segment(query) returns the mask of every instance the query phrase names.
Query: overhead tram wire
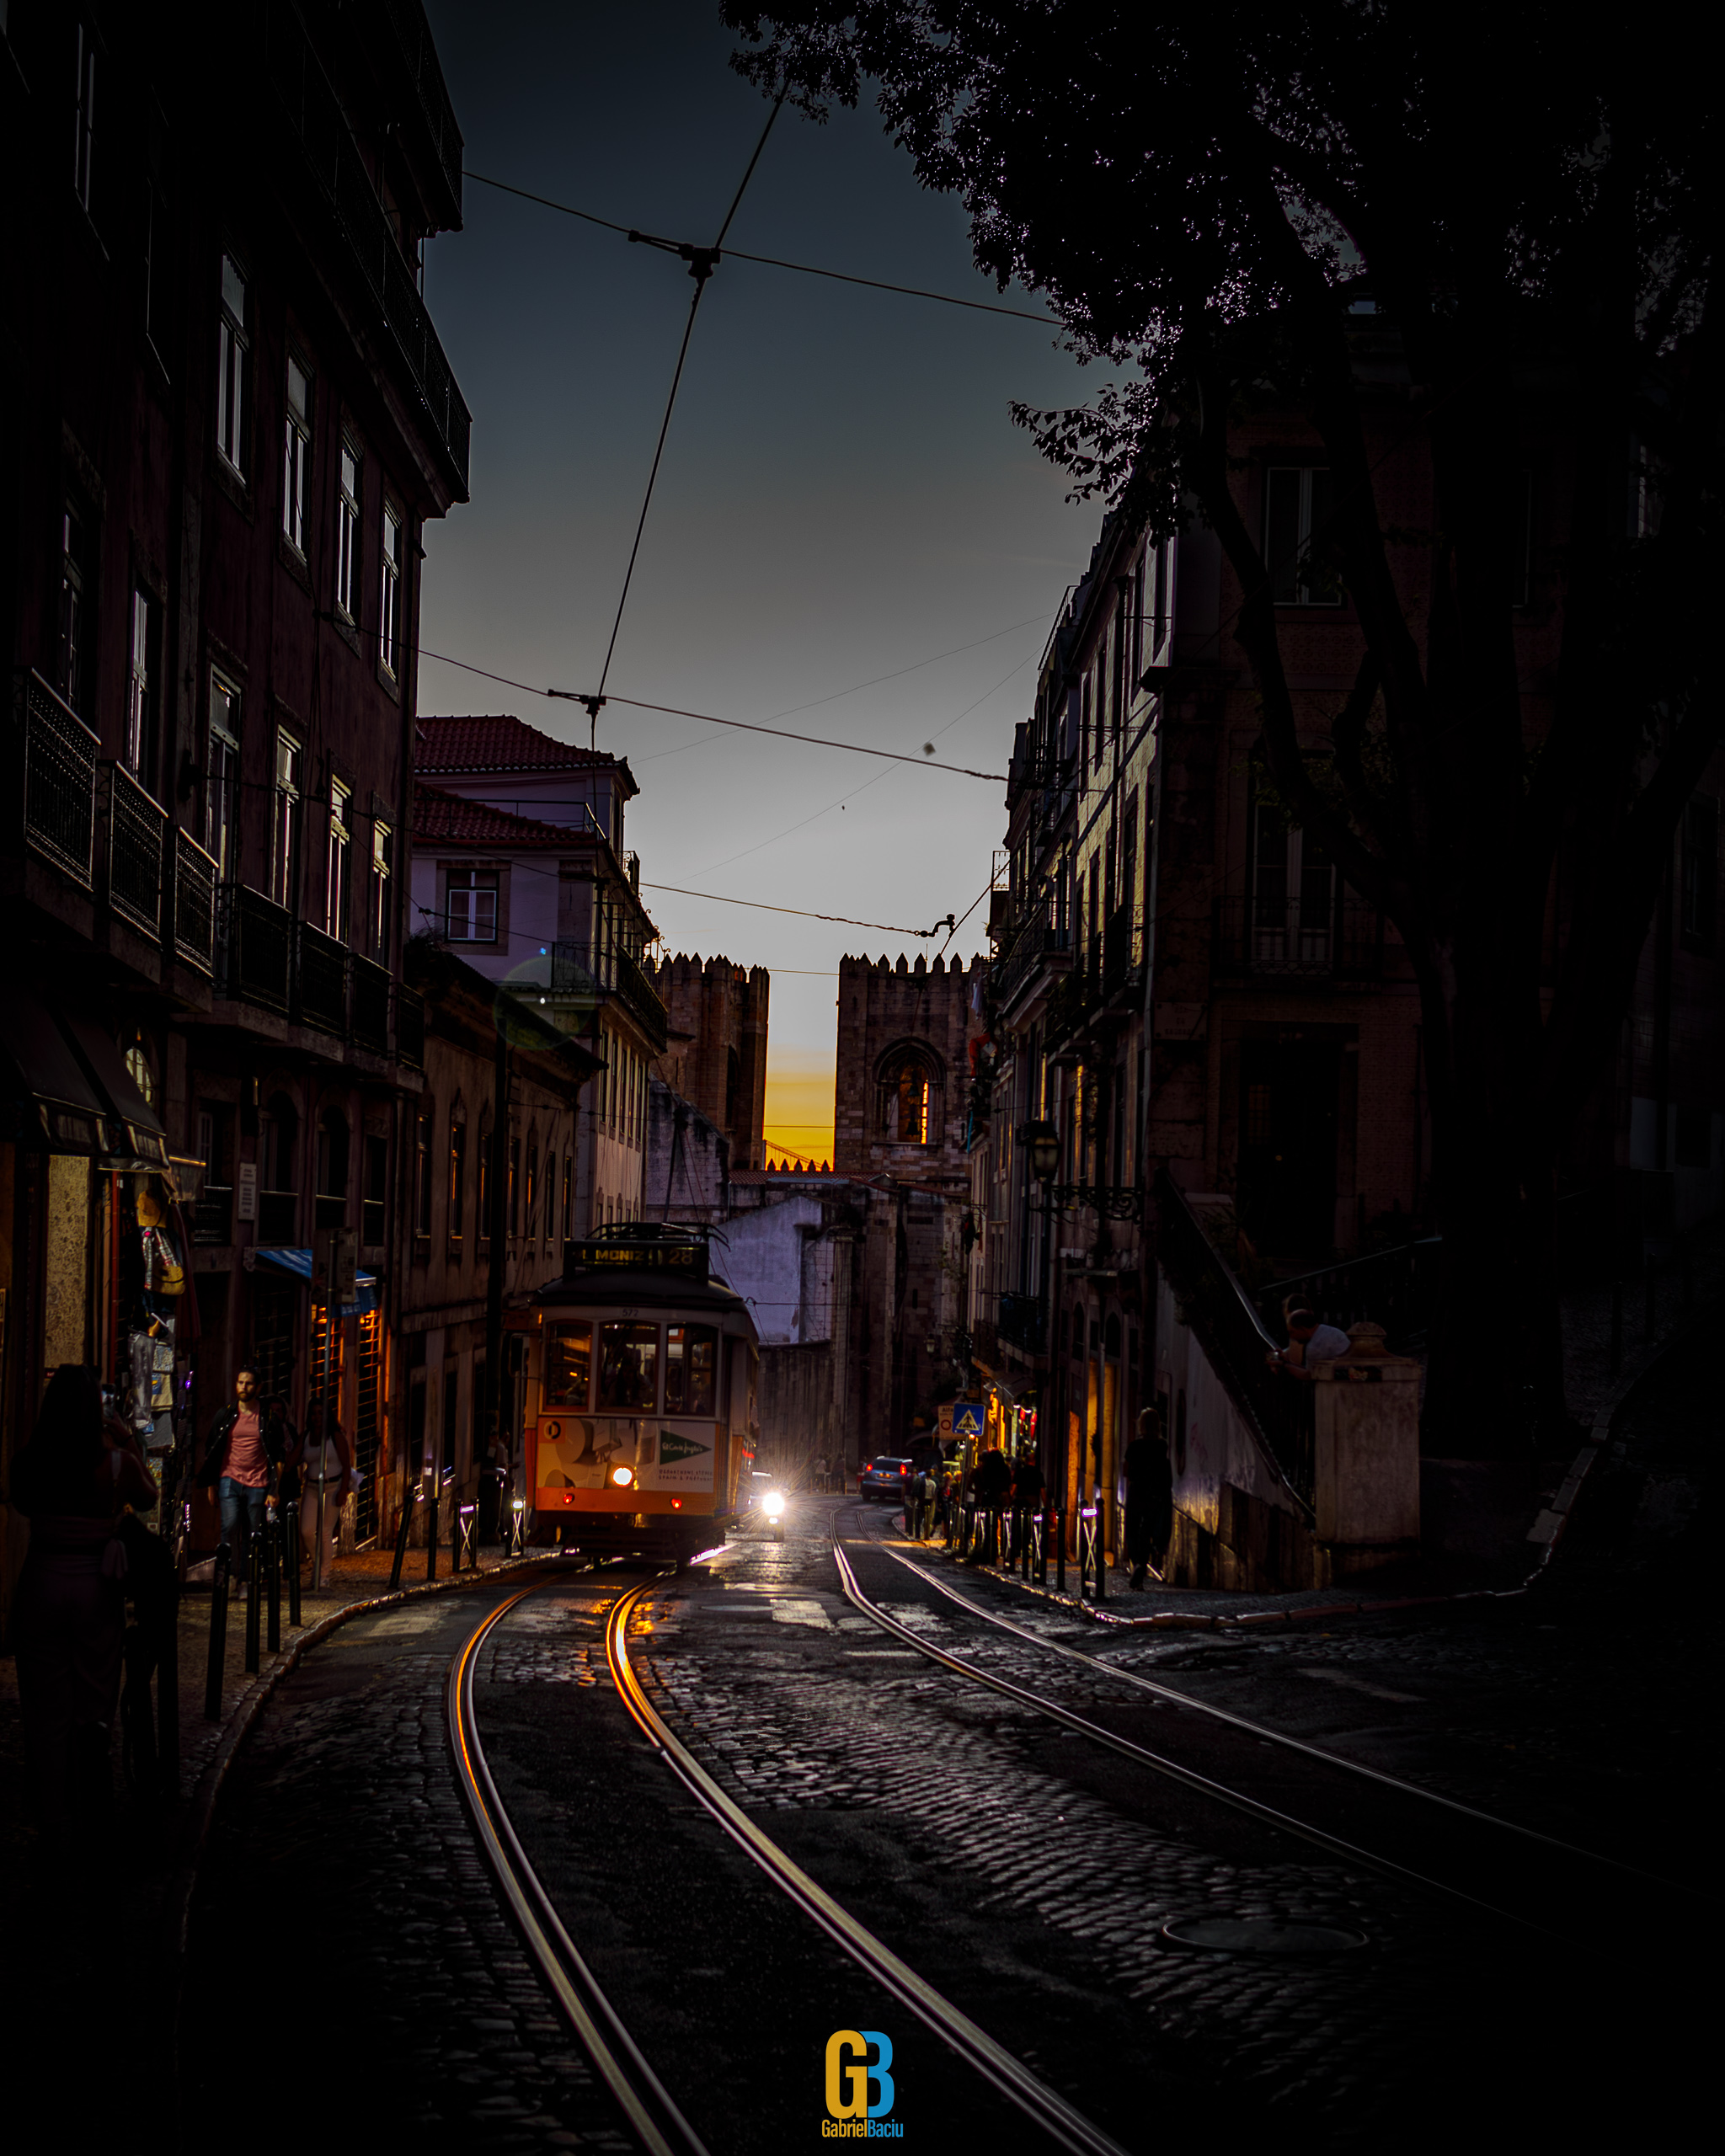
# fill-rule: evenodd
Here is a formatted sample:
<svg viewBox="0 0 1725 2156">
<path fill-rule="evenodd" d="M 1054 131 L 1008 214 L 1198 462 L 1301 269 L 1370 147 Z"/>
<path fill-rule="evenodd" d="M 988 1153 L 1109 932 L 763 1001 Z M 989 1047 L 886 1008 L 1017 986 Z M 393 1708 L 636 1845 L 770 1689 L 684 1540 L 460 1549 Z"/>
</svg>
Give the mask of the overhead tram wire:
<svg viewBox="0 0 1725 2156">
<path fill-rule="evenodd" d="M 606 702 L 606 689 L 667 436 L 700 304 L 708 281 L 719 260 L 723 244 L 788 93 L 782 90 L 772 107 L 713 247 L 705 248 L 633 234 L 686 260 L 696 287 L 686 320 L 596 691 L 574 697 L 589 711 L 590 744 L 596 746 L 596 717 Z"/>
<path fill-rule="evenodd" d="M 754 722 L 744 722 L 644 700 L 613 695 L 605 701 L 638 709 L 681 717 L 735 729 L 752 731 L 777 738 L 906 763 L 920 768 L 941 770 L 990 782 L 1005 783 L 1006 775 L 958 766 L 934 759 L 802 734 Z M 591 700 L 585 695 L 524 683 L 451 657 L 421 648 L 418 655 L 542 699 L 589 704 Z"/>
<path fill-rule="evenodd" d="M 776 258 L 769 258 L 734 248 L 726 250 L 733 259 L 980 312 L 985 312 L 1055 328 L 1064 326 L 1054 317 L 1012 307 Z M 686 259 L 694 251 L 683 243 L 669 241 L 464 168 L 462 177 L 619 234 L 629 242 L 647 244 L 678 253 Z"/>
</svg>

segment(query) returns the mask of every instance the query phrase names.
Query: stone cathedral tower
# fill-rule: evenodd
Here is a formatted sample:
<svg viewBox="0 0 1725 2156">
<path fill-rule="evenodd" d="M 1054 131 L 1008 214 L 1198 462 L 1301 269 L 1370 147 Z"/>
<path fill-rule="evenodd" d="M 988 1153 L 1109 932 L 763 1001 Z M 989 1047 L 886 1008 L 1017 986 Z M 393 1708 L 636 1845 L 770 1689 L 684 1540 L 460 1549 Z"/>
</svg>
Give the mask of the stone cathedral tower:
<svg viewBox="0 0 1725 2156">
<path fill-rule="evenodd" d="M 964 1144 L 971 1084 L 971 1043 L 983 1037 L 984 1022 L 973 1007 L 985 961 L 975 957 L 967 970 L 956 957 L 949 967 L 937 956 L 931 969 L 920 955 L 914 964 L 845 957 L 839 976 L 834 1168 L 854 1176 L 887 1174 L 899 1180 L 937 1185 L 956 1177 L 960 1187 L 968 1182 Z"/>
</svg>

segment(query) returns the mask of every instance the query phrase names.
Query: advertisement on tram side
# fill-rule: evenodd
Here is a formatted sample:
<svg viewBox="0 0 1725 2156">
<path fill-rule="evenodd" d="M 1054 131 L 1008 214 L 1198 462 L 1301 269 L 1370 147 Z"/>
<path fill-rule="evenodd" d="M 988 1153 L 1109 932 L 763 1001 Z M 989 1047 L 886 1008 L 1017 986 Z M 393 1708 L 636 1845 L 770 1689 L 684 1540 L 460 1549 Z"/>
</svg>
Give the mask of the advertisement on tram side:
<svg viewBox="0 0 1725 2156">
<path fill-rule="evenodd" d="M 631 1480 L 623 1486 L 642 1493 L 713 1494 L 719 1429 L 713 1421 L 684 1418 L 645 1418 L 542 1413 L 537 1423 L 537 1503 L 553 1509 L 567 1504 L 569 1492 L 615 1490 L 615 1470 L 628 1469 Z"/>
</svg>

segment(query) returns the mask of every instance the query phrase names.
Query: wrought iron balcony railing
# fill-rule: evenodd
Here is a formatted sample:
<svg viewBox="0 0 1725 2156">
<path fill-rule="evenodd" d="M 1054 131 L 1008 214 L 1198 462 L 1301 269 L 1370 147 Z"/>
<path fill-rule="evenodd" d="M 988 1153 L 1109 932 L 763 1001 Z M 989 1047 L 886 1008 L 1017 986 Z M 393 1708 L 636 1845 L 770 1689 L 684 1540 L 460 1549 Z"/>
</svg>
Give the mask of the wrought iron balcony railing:
<svg viewBox="0 0 1725 2156">
<path fill-rule="evenodd" d="M 1053 926 L 1044 916 L 1033 916 L 1022 923 L 1013 938 L 991 969 L 991 985 L 996 1007 L 1003 1013 L 1035 978 L 1043 973 L 1064 974 L 1071 963 L 1071 931 Z"/>
<path fill-rule="evenodd" d="M 176 957 L 209 976 L 214 971 L 216 924 L 216 907 L 217 867 L 213 858 L 184 830 L 176 829 L 174 836 L 174 860 L 173 916 L 174 947 Z"/>
<path fill-rule="evenodd" d="M 388 1054 L 388 1021 L 391 976 L 386 969 L 356 955 L 352 961 L 351 1006 L 351 1033 L 356 1044 L 381 1056 Z"/>
<path fill-rule="evenodd" d="M 107 884 L 109 910 L 151 939 L 159 941 L 162 927 L 167 815 L 129 771 L 118 762 L 107 763 Z"/>
<path fill-rule="evenodd" d="M 1000 1294 L 996 1328 L 998 1338 L 1033 1356 L 1043 1353 L 1046 1332 L 1046 1306 L 1042 1297 L 1006 1291 Z"/>
<path fill-rule="evenodd" d="M 595 1001 L 603 995 L 613 995 L 638 1022 L 651 1043 L 651 1053 L 661 1054 L 669 1040 L 667 1011 L 649 978 L 638 963 L 619 951 L 605 952 L 595 956 L 585 943 L 558 942 L 552 947 L 551 993 L 557 997 Z"/>
<path fill-rule="evenodd" d="M 18 718 L 23 744 L 24 834 L 27 845 L 87 891 L 93 889 L 97 769 L 99 738 L 40 675 L 31 670 L 19 677 Z"/>
<path fill-rule="evenodd" d="M 297 1015 L 303 1022 L 338 1036 L 347 1032 L 347 990 L 350 954 L 344 946 L 308 924 L 301 924 L 298 932 Z"/>
<path fill-rule="evenodd" d="M 1088 1209 L 1101 1217 L 1125 1221 L 1137 1221 L 1142 1218 L 1142 1192 L 1137 1186 L 1107 1186 L 1076 1182 L 1050 1186 L 1050 1203 L 1058 1209 Z"/>
<path fill-rule="evenodd" d="M 1215 903 L 1213 968 L 1218 974 L 1306 978 L 1377 979 L 1383 970 L 1385 944 L 1384 916 L 1375 908 L 1347 895 L 1312 901 L 1309 897 L 1259 894 L 1220 898 Z"/>
<path fill-rule="evenodd" d="M 231 1001 L 246 1002 L 286 1015 L 289 1011 L 293 971 L 294 922 L 291 915 L 267 898 L 243 885 L 229 885 L 218 893 L 217 921 L 218 977 L 221 992 Z"/>
</svg>

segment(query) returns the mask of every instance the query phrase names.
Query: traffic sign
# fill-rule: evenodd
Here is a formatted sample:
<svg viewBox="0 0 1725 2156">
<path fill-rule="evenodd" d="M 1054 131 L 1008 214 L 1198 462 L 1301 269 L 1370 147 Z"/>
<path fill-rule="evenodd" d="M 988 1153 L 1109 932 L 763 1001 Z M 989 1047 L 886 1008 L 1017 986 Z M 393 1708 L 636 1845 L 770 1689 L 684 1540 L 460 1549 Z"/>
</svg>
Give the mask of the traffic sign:
<svg viewBox="0 0 1725 2156">
<path fill-rule="evenodd" d="M 952 1430 L 955 1437 L 964 1438 L 980 1438 L 985 1428 L 985 1412 L 982 1403 L 960 1401 L 953 1402 Z"/>
</svg>

